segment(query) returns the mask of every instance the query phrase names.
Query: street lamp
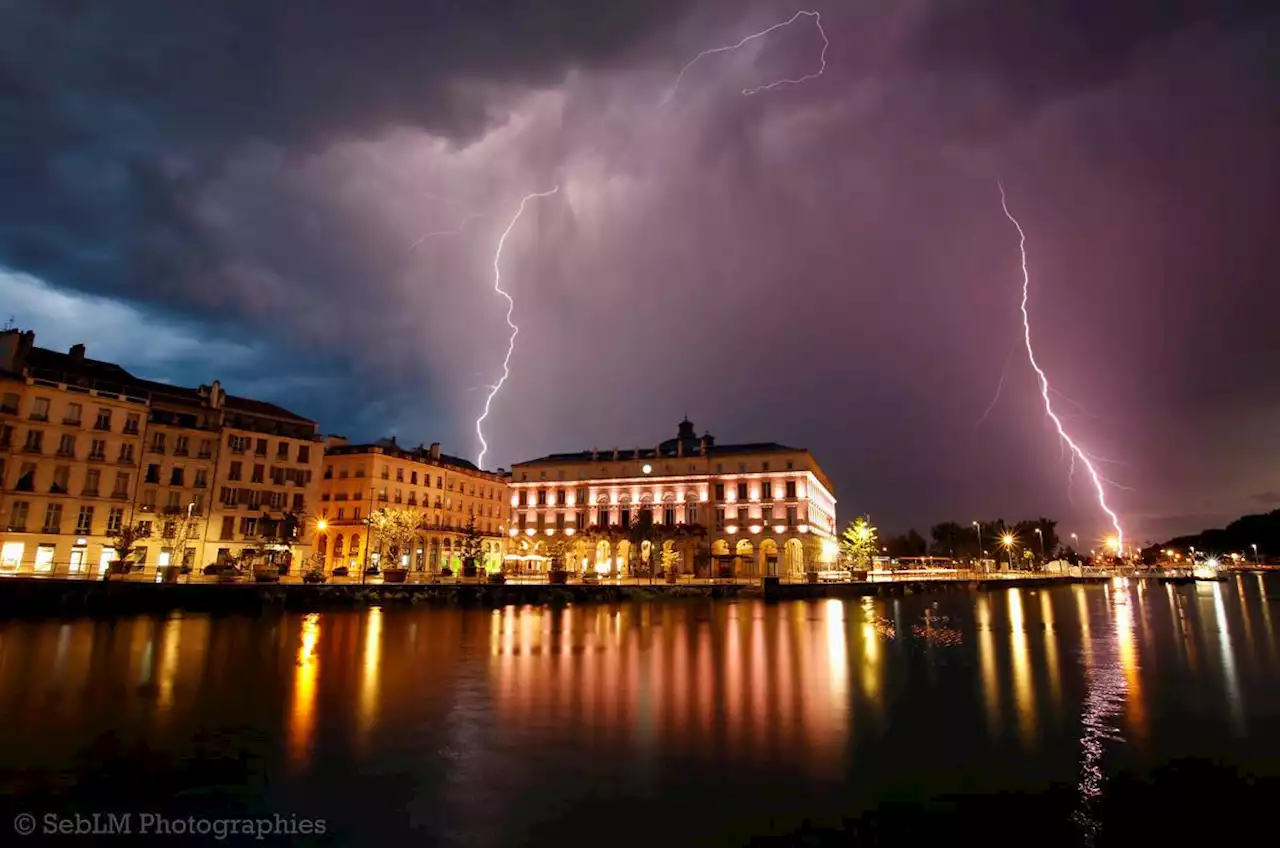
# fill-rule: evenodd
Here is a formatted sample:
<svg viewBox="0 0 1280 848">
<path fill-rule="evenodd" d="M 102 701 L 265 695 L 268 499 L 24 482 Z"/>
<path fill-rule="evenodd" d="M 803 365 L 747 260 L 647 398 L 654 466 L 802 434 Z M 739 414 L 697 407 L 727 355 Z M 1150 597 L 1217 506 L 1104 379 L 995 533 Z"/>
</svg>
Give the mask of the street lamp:
<svg viewBox="0 0 1280 848">
<path fill-rule="evenodd" d="M 979 553 L 979 561 L 980 567 L 984 567 L 984 561 L 981 537 L 981 524 L 976 520 L 971 523 L 976 528 Z"/>
<path fill-rule="evenodd" d="M 1256 543 L 1251 545 L 1253 551 L 1255 566 L 1261 565 L 1260 564 L 1258 553 L 1258 547 Z"/>
<path fill-rule="evenodd" d="M 1039 538 L 1041 550 L 1041 561 L 1043 565 L 1047 558 L 1045 549 L 1043 533 L 1041 528 L 1035 528 L 1035 532 Z"/>
<path fill-rule="evenodd" d="M 1013 569 L 1012 552 L 1015 542 L 1013 535 L 1007 533 L 1002 536 L 1001 543 L 1006 549 L 1008 556 L 1008 562 L 1010 571 L 1014 570 Z"/>
</svg>

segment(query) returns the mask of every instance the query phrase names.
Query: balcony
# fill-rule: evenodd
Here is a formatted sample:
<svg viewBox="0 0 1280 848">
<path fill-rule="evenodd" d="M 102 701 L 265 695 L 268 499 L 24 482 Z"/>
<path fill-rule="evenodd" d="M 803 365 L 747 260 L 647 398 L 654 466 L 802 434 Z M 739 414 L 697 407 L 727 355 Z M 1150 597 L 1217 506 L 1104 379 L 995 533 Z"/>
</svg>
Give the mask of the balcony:
<svg viewBox="0 0 1280 848">
<path fill-rule="evenodd" d="M 96 487 L 85 487 L 82 491 L 82 497 L 99 497 L 99 489 Z"/>
<path fill-rule="evenodd" d="M 50 486 L 49 493 L 52 494 L 63 495 L 67 494 L 67 490 L 66 486 L 55 483 Z"/>
<path fill-rule="evenodd" d="M 69 426 L 80 427 L 83 421 L 79 418 L 64 418 L 61 423 L 65 426 Z"/>
<path fill-rule="evenodd" d="M 148 452 L 153 453 L 157 453 L 162 455 L 166 453 L 165 445 L 161 444 L 156 444 L 152 443 L 148 448 Z"/>
<path fill-rule="evenodd" d="M 175 448 L 173 452 L 173 456 L 180 456 L 184 457 L 189 456 L 189 450 L 186 448 Z"/>
<path fill-rule="evenodd" d="M 193 488 L 202 489 L 207 488 L 207 483 L 203 480 L 197 479 L 193 484 Z"/>
<path fill-rule="evenodd" d="M 25 523 L 12 523 L 8 525 L 8 530 L 11 532 L 26 532 L 26 527 Z"/>
<path fill-rule="evenodd" d="M 61 457 L 75 459 L 75 453 L 74 448 L 67 448 L 59 447 L 56 452 L 56 456 Z"/>
<path fill-rule="evenodd" d="M 33 444 L 29 443 L 24 445 L 22 452 L 34 454 L 42 454 L 42 444 Z"/>
<path fill-rule="evenodd" d="M 197 454 L 197 459 L 207 460 L 211 459 L 212 455 L 210 451 L 202 451 Z"/>
<path fill-rule="evenodd" d="M 98 431 L 107 432 L 111 432 L 111 426 L 110 421 L 99 420 L 94 423 L 94 429 Z"/>
<path fill-rule="evenodd" d="M 48 412 L 33 412 L 29 416 L 29 420 L 39 422 L 48 422 Z"/>
<path fill-rule="evenodd" d="M 18 407 L 15 405 L 5 405 L 0 407 L 0 414 L 13 415 L 18 415 Z"/>
<path fill-rule="evenodd" d="M 128 492 L 120 490 L 114 490 L 111 495 L 111 498 L 115 499 L 124 500 L 128 500 Z"/>
<path fill-rule="evenodd" d="M 136 424 L 132 425 L 126 424 L 122 432 L 126 435 L 133 435 L 135 436 L 139 434 L 139 429 Z"/>
<path fill-rule="evenodd" d="M 61 533 L 61 527 L 54 525 L 45 525 L 42 529 L 42 533 L 52 535 L 56 535 Z"/>
<path fill-rule="evenodd" d="M 104 454 L 100 453 L 90 453 L 87 458 L 88 461 L 99 462 L 105 462 L 106 458 Z"/>
</svg>

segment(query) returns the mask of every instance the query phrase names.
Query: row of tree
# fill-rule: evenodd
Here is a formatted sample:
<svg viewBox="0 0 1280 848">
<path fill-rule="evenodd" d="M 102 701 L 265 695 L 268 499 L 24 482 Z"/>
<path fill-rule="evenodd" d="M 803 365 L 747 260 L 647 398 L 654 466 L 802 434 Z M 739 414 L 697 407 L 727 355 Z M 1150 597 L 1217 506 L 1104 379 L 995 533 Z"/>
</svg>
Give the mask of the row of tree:
<svg viewBox="0 0 1280 848">
<path fill-rule="evenodd" d="M 1056 556 L 1070 556 L 1075 553 L 1068 547 L 1063 547 L 1057 533 L 1055 520 L 1041 517 L 1011 522 L 999 519 L 963 524 L 956 522 L 945 522 L 932 526 L 928 540 L 913 528 L 904 534 L 886 537 L 874 553 L 894 558 L 913 557 L 946 557 L 958 560 L 1004 559 L 1007 555 L 1005 540 L 1010 538 L 1016 559 L 1029 551 L 1033 557 L 1052 558 Z M 842 545 L 846 543 L 849 533 L 847 529 Z M 850 525 L 851 530 L 859 525 L 855 522 Z"/>
</svg>

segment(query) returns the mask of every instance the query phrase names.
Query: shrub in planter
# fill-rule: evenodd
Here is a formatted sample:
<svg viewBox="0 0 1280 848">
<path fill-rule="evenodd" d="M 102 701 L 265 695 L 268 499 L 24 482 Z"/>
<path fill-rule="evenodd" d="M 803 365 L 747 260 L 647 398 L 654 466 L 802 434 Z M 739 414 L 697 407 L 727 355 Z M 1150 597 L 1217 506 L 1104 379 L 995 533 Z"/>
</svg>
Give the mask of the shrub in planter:
<svg viewBox="0 0 1280 848">
<path fill-rule="evenodd" d="M 303 573 L 303 582 L 309 584 L 323 584 L 326 580 L 326 576 L 323 570 L 310 570 Z"/>
<path fill-rule="evenodd" d="M 109 563 L 108 569 L 108 573 L 112 575 L 124 575 L 130 573 L 133 565 L 130 561 L 117 560 Z"/>
<path fill-rule="evenodd" d="M 478 570 L 476 562 L 473 558 L 468 558 L 463 561 L 462 577 L 467 578 L 474 578 L 477 576 Z"/>
<path fill-rule="evenodd" d="M 487 582 L 491 584 L 505 584 L 506 580 L 506 575 L 499 573 L 495 573 L 487 575 Z"/>
<path fill-rule="evenodd" d="M 443 577 L 452 577 L 453 573 L 452 569 L 448 566 L 444 566 L 440 571 L 440 575 Z"/>
<path fill-rule="evenodd" d="M 335 577 L 347 577 L 349 574 L 349 568 L 344 565 L 333 567 L 331 575 Z"/>
<path fill-rule="evenodd" d="M 807 582 L 811 584 L 815 584 L 819 582 L 819 577 L 818 572 L 814 571 L 810 571 L 806 573 L 806 578 Z"/>
<path fill-rule="evenodd" d="M 223 572 L 228 567 L 218 563 L 212 563 L 207 565 L 202 569 L 202 573 L 206 576 L 216 576 Z"/>
<path fill-rule="evenodd" d="M 569 572 L 563 569 L 554 569 L 549 572 L 549 582 L 552 584 L 563 584 L 567 583 Z"/>
<path fill-rule="evenodd" d="M 403 583 L 407 580 L 408 570 L 401 568 L 390 568 L 382 571 L 383 583 Z"/>
</svg>

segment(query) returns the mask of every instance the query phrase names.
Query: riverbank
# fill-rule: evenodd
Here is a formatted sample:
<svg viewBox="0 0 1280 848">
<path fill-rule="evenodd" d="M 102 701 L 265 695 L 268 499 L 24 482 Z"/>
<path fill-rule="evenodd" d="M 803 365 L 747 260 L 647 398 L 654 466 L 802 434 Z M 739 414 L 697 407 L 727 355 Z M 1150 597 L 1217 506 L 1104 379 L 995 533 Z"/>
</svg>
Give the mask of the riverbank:
<svg viewBox="0 0 1280 848">
<path fill-rule="evenodd" d="M 1101 582 L 1107 578 L 1024 577 L 1013 580 L 1007 578 L 834 583 L 762 583 L 609 584 L 484 583 L 360 584 L 162 584 L 132 581 L 97 581 L 12 578 L 0 581 L 0 618 L 94 615 L 125 615 L 174 611 L 255 613 L 271 609 L 303 611 L 391 606 L 434 605 L 496 607 L 511 605 L 551 605 L 694 599 L 762 598 L 769 600 L 863 597 L 889 597 L 927 593 L 983 591 L 1017 586 L 1032 588 L 1087 582 Z"/>
</svg>

